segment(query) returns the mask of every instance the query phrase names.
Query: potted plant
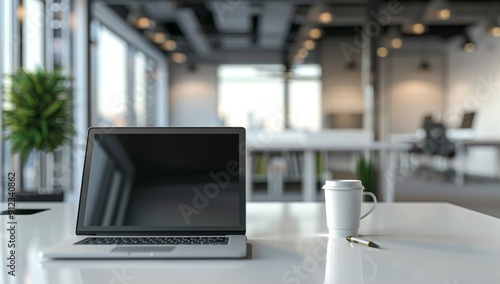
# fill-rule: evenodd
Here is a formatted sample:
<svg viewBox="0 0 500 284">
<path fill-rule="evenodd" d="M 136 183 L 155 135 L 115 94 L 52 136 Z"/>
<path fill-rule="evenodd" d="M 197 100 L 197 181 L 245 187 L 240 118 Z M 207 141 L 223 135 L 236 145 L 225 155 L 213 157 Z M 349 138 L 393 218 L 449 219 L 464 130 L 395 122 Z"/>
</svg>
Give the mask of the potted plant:
<svg viewBox="0 0 500 284">
<path fill-rule="evenodd" d="M 4 97 L 4 108 L 2 114 L 3 126 L 7 131 L 5 139 L 9 141 L 11 153 L 18 153 L 23 164 L 32 151 L 43 153 L 53 152 L 70 139 L 75 132 L 71 117 L 72 97 L 71 79 L 67 76 L 63 75 L 60 70 L 49 71 L 40 69 L 30 72 L 23 69 L 19 69 L 12 74 L 7 75 L 7 82 L 3 85 Z"/>
<path fill-rule="evenodd" d="M 357 159 L 355 165 L 355 172 L 356 178 L 362 181 L 363 186 L 364 186 L 366 191 L 373 192 L 374 190 L 374 167 L 372 162 L 363 155 L 360 155 Z"/>
</svg>

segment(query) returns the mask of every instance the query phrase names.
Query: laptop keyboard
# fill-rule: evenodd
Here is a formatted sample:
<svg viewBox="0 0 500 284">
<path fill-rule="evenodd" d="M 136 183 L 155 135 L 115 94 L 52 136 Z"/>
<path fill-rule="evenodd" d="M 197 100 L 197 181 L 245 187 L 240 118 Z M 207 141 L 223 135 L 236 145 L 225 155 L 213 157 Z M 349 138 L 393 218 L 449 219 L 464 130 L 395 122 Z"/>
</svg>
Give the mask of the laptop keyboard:
<svg viewBox="0 0 500 284">
<path fill-rule="evenodd" d="M 88 237 L 74 244 L 83 245 L 227 245 L 229 241 L 229 237 Z"/>
</svg>

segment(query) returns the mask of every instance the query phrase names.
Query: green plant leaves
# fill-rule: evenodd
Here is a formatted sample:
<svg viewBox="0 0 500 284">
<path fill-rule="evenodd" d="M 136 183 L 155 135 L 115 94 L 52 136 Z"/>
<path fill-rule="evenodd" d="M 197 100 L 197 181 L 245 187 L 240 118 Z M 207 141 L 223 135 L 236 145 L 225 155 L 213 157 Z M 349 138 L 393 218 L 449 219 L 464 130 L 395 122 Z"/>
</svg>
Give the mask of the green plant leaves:
<svg viewBox="0 0 500 284">
<path fill-rule="evenodd" d="M 357 178 L 362 181 L 363 185 L 367 191 L 372 191 L 374 190 L 373 185 L 374 187 L 373 172 L 374 168 L 372 162 L 364 157 L 364 155 L 361 155 L 357 158 L 355 168 L 355 173 Z"/>
<path fill-rule="evenodd" d="M 30 152 L 34 150 L 49 152 L 53 152 L 75 133 L 71 118 L 72 90 L 69 83 L 71 79 L 62 74 L 60 70 L 48 71 L 40 69 L 33 72 L 29 72 L 19 69 L 12 74 L 7 74 L 8 83 L 2 86 L 5 91 L 5 107 L 2 113 L 3 117 L 3 127 L 9 129 L 5 139 L 10 140 L 11 152 L 19 153 L 23 161 L 27 158 Z"/>
</svg>

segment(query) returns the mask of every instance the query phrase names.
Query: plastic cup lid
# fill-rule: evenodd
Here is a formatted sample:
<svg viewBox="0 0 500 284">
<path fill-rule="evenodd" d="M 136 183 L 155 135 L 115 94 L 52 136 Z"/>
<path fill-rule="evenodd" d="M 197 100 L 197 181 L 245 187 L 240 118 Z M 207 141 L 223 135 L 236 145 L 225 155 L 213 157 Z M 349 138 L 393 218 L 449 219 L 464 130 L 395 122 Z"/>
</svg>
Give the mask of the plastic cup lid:
<svg viewBox="0 0 500 284">
<path fill-rule="evenodd" d="M 359 180 L 327 180 L 322 188 L 325 189 L 351 189 L 355 188 L 364 189 L 364 188 L 361 181 Z"/>
</svg>

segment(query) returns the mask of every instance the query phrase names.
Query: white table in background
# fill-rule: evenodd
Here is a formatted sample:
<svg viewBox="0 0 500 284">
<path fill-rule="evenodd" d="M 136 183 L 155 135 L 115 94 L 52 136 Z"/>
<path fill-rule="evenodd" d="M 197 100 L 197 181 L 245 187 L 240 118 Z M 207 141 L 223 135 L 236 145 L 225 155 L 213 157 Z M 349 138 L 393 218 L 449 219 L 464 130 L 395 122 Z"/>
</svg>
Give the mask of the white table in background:
<svg viewBox="0 0 500 284">
<path fill-rule="evenodd" d="M 315 153 L 320 152 L 366 152 L 384 151 L 389 153 L 388 171 L 381 174 L 383 181 L 383 199 L 387 202 L 393 202 L 399 153 L 410 149 L 412 144 L 406 143 L 395 143 L 375 142 L 358 144 L 354 142 L 350 144 L 337 144 L 333 141 L 328 143 L 320 143 L 316 142 L 300 143 L 262 144 L 255 144 L 247 145 L 246 185 L 247 195 L 247 200 L 252 200 L 252 191 L 253 187 L 252 174 L 252 153 L 266 151 L 295 151 L 302 152 L 304 157 L 303 161 L 302 180 L 302 192 L 304 201 L 316 201 L 317 180 L 316 179 L 316 160 Z"/>
<path fill-rule="evenodd" d="M 460 169 L 456 169 L 455 182 L 458 185 L 462 185 L 464 184 L 466 168 L 467 160 L 467 153 L 469 149 L 477 147 L 494 147 L 496 151 L 496 155 L 497 179 L 500 179 L 500 139 L 490 139 L 479 138 L 475 139 L 460 139 L 454 140 L 455 145 L 456 149 L 456 155 L 462 157 L 462 164 Z"/>
<path fill-rule="evenodd" d="M 33 215 L 17 216 L 16 257 L 16 277 L 7 275 L 6 261 L 7 255 L 7 216 L 0 216 L 0 249 L 1 283 L 65 284 L 70 283 L 96 284 L 189 283 L 271 283 L 324 283 L 345 284 L 378 283 L 382 284 L 403 283 L 498 283 L 500 278 L 500 220 L 483 214 L 445 203 L 380 203 L 373 213 L 361 221 L 360 234 L 380 245 L 382 249 L 373 249 L 348 243 L 342 239 L 328 239 L 323 203 L 248 203 L 247 208 L 247 236 L 252 248 L 250 259 L 220 260 L 67 260 L 60 261 L 43 260 L 38 257 L 38 252 L 74 234 L 76 214 L 76 206 L 67 204 L 43 203 L 16 204 L 18 208 L 50 208 L 51 210 Z M 7 205 L 2 203 L 0 209 L 5 209 Z M 362 208 L 368 211 L 368 204 Z"/>
</svg>

